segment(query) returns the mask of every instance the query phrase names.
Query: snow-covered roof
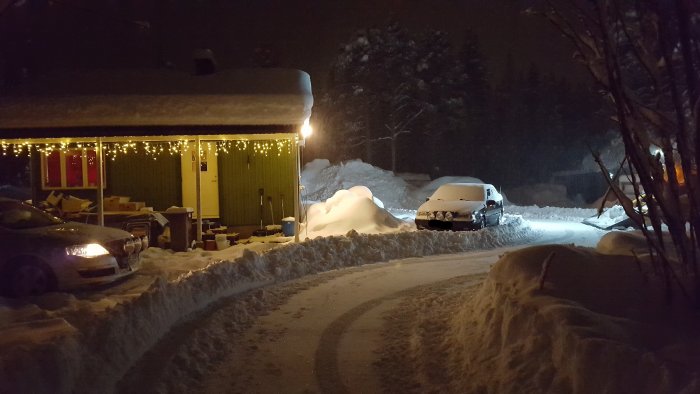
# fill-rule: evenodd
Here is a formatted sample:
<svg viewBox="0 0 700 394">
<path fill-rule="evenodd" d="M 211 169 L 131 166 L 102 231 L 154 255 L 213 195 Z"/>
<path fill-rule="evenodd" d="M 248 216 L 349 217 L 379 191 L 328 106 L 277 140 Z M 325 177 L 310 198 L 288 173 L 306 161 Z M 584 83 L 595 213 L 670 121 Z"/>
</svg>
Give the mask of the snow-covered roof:
<svg viewBox="0 0 700 394">
<path fill-rule="evenodd" d="M 170 126 L 234 126 L 299 125 L 311 115 L 313 100 L 310 78 L 308 74 L 299 69 L 226 69 L 209 75 L 194 75 L 172 70 L 107 70 L 70 73 L 35 79 L 30 83 L 0 95 L 0 130 L 40 128 Z"/>
</svg>

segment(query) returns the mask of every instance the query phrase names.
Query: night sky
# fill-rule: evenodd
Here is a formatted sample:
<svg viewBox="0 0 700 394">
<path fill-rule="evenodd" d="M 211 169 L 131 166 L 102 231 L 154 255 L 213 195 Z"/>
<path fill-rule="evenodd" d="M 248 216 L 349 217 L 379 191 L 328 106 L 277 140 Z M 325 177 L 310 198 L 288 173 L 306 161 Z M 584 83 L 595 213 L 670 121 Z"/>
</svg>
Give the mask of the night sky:
<svg viewBox="0 0 700 394">
<path fill-rule="evenodd" d="M 518 68 L 523 69 L 533 62 L 542 70 L 578 79 L 585 75 L 583 68 L 570 61 L 571 48 L 544 20 L 522 14 L 523 0 L 390 0 L 386 1 L 358 0 L 192 0 L 188 1 L 156 0 L 107 1 L 63 0 L 46 1 L 25 0 L 0 12 L 0 65 L 6 68 L 26 67 L 32 75 L 55 69 L 152 67 L 165 62 L 178 69 L 189 70 L 192 51 L 196 48 L 209 48 L 213 50 L 221 68 L 254 66 L 258 57 L 256 47 L 267 51 L 275 65 L 302 69 L 310 73 L 317 88 L 322 86 L 329 67 L 341 44 L 350 40 L 357 29 L 384 25 L 390 21 L 396 21 L 411 30 L 418 31 L 428 28 L 447 31 L 457 48 L 466 29 L 470 29 L 478 35 L 485 60 L 493 81 L 498 81 L 509 53 Z"/>
</svg>

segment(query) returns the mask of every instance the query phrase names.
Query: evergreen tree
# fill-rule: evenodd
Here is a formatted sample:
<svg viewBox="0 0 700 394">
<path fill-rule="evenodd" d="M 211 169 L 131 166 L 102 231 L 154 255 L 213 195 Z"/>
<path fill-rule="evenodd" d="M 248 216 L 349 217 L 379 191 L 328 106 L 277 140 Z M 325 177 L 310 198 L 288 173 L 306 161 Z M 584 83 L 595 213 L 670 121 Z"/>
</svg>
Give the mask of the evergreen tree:
<svg viewBox="0 0 700 394">
<path fill-rule="evenodd" d="M 321 109 L 326 127 L 335 137 L 336 141 L 343 141 L 338 150 L 339 159 L 353 157 L 362 148 L 361 156 L 365 161 L 396 170 L 400 163 L 403 169 L 410 168 L 413 163 L 420 162 L 424 167 L 433 161 L 453 118 L 453 112 L 463 107 L 463 102 L 459 92 L 460 72 L 445 33 L 432 31 L 422 35 L 412 35 L 395 23 L 386 27 L 360 30 L 352 41 L 342 46 L 339 54 L 334 64 L 328 91 L 324 96 Z M 377 154 L 388 150 L 390 155 Z M 408 157 L 422 159 L 408 161 Z"/>
</svg>

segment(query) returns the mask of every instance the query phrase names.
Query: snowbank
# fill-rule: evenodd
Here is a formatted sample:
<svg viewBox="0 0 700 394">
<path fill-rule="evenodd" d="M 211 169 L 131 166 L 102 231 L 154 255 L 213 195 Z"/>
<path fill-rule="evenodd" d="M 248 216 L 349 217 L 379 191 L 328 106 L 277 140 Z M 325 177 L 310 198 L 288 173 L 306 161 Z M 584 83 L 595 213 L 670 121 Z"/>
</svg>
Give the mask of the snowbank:
<svg viewBox="0 0 700 394">
<path fill-rule="evenodd" d="M 365 186 L 374 191 L 374 195 L 382 201 L 386 207 L 404 208 L 417 207 L 411 195 L 411 188 L 404 180 L 394 175 L 391 171 L 387 171 L 358 160 L 352 160 L 332 166 L 329 161 L 324 159 L 317 159 L 306 164 L 302 173 L 301 183 L 304 187 L 303 198 L 313 201 L 322 201 L 332 197 L 338 190 L 347 190 L 354 186 Z"/>
<path fill-rule="evenodd" d="M 266 253 L 233 248 L 240 257 L 232 258 L 231 251 L 211 252 L 199 250 L 187 253 L 174 253 L 153 249 L 148 251 L 144 272 L 124 283 L 119 291 L 109 289 L 80 299 L 70 294 L 51 294 L 23 301 L 0 300 L 0 337 L 4 339 L 0 361 L 0 380 L 4 392 L 66 393 L 109 392 L 132 364 L 179 320 L 221 298 L 273 283 L 323 271 L 402 258 L 451 253 L 523 243 L 537 235 L 520 217 L 512 217 L 505 224 L 475 232 L 446 232 L 416 231 L 385 234 L 362 234 L 352 231 L 345 236 L 316 238 L 297 244 L 256 246 Z M 42 333 L 33 332 L 24 339 L 19 333 L 43 327 Z"/>
<path fill-rule="evenodd" d="M 690 318 L 690 311 L 679 305 L 669 309 L 664 304 L 661 289 L 642 275 L 633 258 L 616 255 L 604 255 L 589 249 L 552 245 L 531 247 L 506 254 L 492 269 L 476 296 L 465 300 L 452 319 L 450 331 L 446 343 L 450 343 L 450 373 L 455 389 L 464 392 L 487 392 L 510 393 L 535 392 L 616 393 L 628 392 L 645 393 L 698 392 L 700 384 L 696 365 L 700 342 L 685 338 L 694 338 L 699 322 L 697 317 Z M 543 262 L 553 254 L 542 290 L 540 285 Z M 616 245 L 610 241 L 606 250 L 627 249 L 627 245 Z"/>
<path fill-rule="evenodd" d="M 322 201 L 331 197 L 338 191 L 360 185 L 367 186 L 384 204 L 386 208 L 396 216 L 406 217 L 404 210 L 415 210 L 439 187 L 447 183 L 484 183 L 481 179 L 469 176 L 446 176 L 429 181 L 419 174 L 395 174 L 356 159 L 338 164 L 332 164 L 326 159 L 315 159 L 305 165 L 301 175 L 301 182 L 304 188 L 303 199 L 313 201 Z M 595 209 L 573 208 L 582 205 L 568 199 L 565 186 L 554 184 L 535 184 L 508 190 L 504 195 L 504 201 L 511 212 L 527 217 L 534 214 L 554 220 L 561 219 L 578 221 L 596 214 Z M 556 211 L 566 206 L 571 210 L 563 214 L 564 210 Z M 524 205 L 524 207 L 515 206 L 510 203 Z M 545 211 L 539 208 L 545 206 Z"/>
<path fill-rule="evenodd" d="M 313 201 L 321 201 L 329 198 L 338 191 L 360 185 L 366 186 L 373 191 L 374 195 L 382 201 L 387 209 L 409 209 L 414 210 L 441 185 L 448 183 L 483 183 L 478 178 L 463 176 L 447 176 L 439 178 L 422 185 L 416 185 L 418 179 L 423 179 L 414 174 L 407 174 L 411 183 L 389 171 L 376 167 L 357 159 L 333 165 L 326 159 L 315 159 L 305 165 L 301 177 L 301 182 L 304 187 L 304 198 Z"/>
<path fill-rule="evenodd" d="M 584 223 L 603 229 L 623 228 L 632 227 L 634 223 L 627 215 L 621 205 L 614 205 L 604 210 L 598 217 L 598 213 L 591 217 L 584 220 Z"/>
<path fill-rule="evenodd" d="M 621 255 L 630 256 L 647 254 L 649 250 L 649 247 L 645 238 L 641 232 L 632 232 L 614 231 L 604 235 L 599 241 L 596 249 L 601 253 L 612 255 Z"/>
<path fill-rule="evenodd" d="M 597 215 L 597 210 L 590 208 L 571 208 L 553 207 L 547 206 L 543 207 L 535 206 L 527 206 L 507 205 L 505 208 L 505 212 L 521 216 L 526 219 L 541 220 L 548 220 L 569 221 L 580 222 L 592 216 Z"/>
</svg>

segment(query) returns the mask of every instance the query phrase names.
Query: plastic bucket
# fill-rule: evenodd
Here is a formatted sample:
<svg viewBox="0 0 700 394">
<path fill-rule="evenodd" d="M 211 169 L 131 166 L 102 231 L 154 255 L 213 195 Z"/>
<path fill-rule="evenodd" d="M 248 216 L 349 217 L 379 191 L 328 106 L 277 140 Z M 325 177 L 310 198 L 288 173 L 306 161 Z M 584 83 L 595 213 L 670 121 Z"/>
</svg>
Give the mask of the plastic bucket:
<svg viewBox="0 0 700 394">
<path fill-rule="evenodd" d="M 295 233 L 295 220 L 293 217 L 290 217 L 282 219 L 282 231 L 284 236 L 293 236 Z"/>
<path fill-rule="evenodd" d="M 216 249 L 218 250 L 222 250 L 227 248 L 230 246 L 230 242 L 227 238 L 226 234 L 217 234 L 215 235 Z"/>
</svg>

